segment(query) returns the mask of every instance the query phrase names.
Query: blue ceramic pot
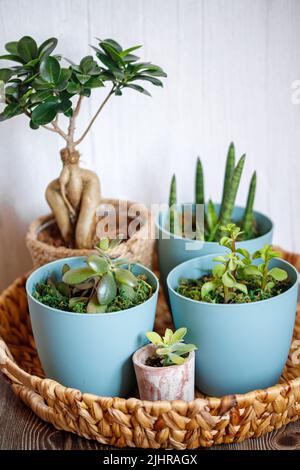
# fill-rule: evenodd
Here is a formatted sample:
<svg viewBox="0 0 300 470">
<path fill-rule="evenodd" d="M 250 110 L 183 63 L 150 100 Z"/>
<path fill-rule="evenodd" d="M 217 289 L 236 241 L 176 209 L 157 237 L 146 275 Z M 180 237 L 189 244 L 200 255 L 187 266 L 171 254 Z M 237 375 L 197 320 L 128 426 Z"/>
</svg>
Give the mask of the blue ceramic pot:
<svg viewBox="0 0 300 470">
<path fill-rule="evenodd" d="M 160 277 L 164 285 L 168 274 L 173 268 L 183 262 L 197 257 L 215 253 L 222 253 L 226 252 L 226 248 L 222 247 L 216 242 L 203 242 L 195 240 L 190 240 L 180 237 L 175 237 L 166 229 L 169 211 L 168 209 L 159 214 L 156 223 L 156 229 L 158 233 L 158 260 L 160 273 Z M 246 249 L 251 253 L 253 253 L 265 244 L 272 244 L 273 230 L 273 225 L 271 220 L 266 216 L 259 212 L 254 212 L 255 217 L 260 236 L 253 239 L 236 243 L 238 247 Z M 233 212 L 233 220 L 237 222 L 242 219 L 244 212 L 244 208 L 236 206 Z M 221 205 L 216 204 L 217 213 Z M 194 207 L 193 203 L 188 206 Z"/>
<path fill-rule="evenodd" d="M 40 359 L 46 376 L 57 381 L 66 386 L 102 396 L 125 396 L 135 387 L 135 377 L 131 357 L 134 352 L 148 342 L 144 332 L 153 330 L 158 292 L 158 281 L 155 275 L 148 269 L 140 265 L 133 265 L 134 274 L 146 274 L 149 282 L 156 291 L 145 303 L 119 312 L 100 314 L 80 314 L 62 311 L 47 306 L 39 302 L 31 296 L 36 283 L 45 280 L 51 273 L 60 278 L 62 265 L 67 262 L 71 268 L 85 266 L 84 257 L 75 257 L 55 261 L 41 267 L 32 273 L 27 281 L 26 287 L 33 333 Z"/>
<path fill-rule="evenodd" d="M 181 278 L 198 278 L 211 271 L 214 264 L 213 259 L 216 255 L 209 255 L 193 259 L 181 264 L 172 270 L 167 279 L 171 306 L 174 323 L 176 328 L 187 327 L 188 331 L 186 342 L 195 344 L 198 348 L 196 352 L 196 386 L 207 395 L 218 396 L 240 393 L 245 393 L 252 390 L 265 388 L 277 384 L 288 356 L 293 332 L 297 301 L 298 281 L 298 274 L 295 268 L 285 261 L 278 259 L 273 259 L 270 264 L 270 268 L 276 266 L 286 270 L 293 284 L 286 292 L 270 299 L 251 303 L 226 305 L 222 304 L 213 304 L 191 300 L 179 294 L 175 290 Z"/>
</svg>

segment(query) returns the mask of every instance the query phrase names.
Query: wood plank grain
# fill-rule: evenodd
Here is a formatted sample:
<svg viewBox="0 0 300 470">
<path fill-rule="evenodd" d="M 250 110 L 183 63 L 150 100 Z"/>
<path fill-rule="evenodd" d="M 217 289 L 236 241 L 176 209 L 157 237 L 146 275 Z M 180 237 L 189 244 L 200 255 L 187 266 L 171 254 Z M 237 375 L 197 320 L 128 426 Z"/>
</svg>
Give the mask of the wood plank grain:
<svg viewBox="0 0 300 470">
<path fill-rule="evenodd" d="M 79 437 L 73 434 L 57 430 L 52 426 L 42 421 L 13 394 L 10 386 L 0 373 L 0 450 L 108 450 L 115 449 L 111 446 L 103 446 L 94 441 L 90 441 Z M 236 444 L 217 446 L 213 447 L 207 450 L 250 450 L 254 449 L 261 450 L 300 450 L 300 421 L 299 421 L 257 439 L 249 440 Z"/>
</svg>

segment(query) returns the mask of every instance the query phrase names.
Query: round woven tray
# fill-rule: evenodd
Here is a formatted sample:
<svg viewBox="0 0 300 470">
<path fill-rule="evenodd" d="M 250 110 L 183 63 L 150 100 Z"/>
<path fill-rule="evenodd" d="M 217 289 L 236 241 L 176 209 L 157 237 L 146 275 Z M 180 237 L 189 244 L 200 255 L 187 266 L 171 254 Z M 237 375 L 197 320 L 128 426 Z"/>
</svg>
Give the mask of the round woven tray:
<svg viewBox="0 0 300 470">
<path fill-rule="evenodd" d="M 142 204 L 138 204 L 128 201 L 120 201 L 117 199 L 102 199 L 100 204 L 112 204 L 118 212 L 119 202 L 127 204 L 128 210 L 133 204 L 137 207 L 141 207 L 142 221 L 142 225 L 140 230 L 135 233 L 132 237 L 122 243 L 110 253 L 113 255 L 117 254 L 122 257 L 142 264 L 151 269 L 155 242 L 154 238 L 148 236 L 153 230 L 150 211 Z M 39 240 L 38 236 L 41 230 L 54 222 L 53 216 L 49 215 L 40 217 L 32 222 L 29 227 L 26 237 L 26 243 L 32 259 L 34 267 L 38 267 L 55 260 L 68 257 L 81 256 L 88 256 L 94 250 L 82 249 L 72 249 L 62 246 L 54 246 Z"/>
<path fill-rule="evenodd" d="M 33 340 L 24 285 L 26 276 L 16 280 L 0 297 L 0 367 L 12 384 L 13 391 L 43 420 L 53 424 L 56 428 L 72 432 L 89 439 L 94 439 L 100 443 L 123 447 L 193 449 L 201 446 L 206 447 L 216 444 L 239 442 L 245 439 L 259 436 L 300 418 L 300 365 L 296 366 L 294 358 L 296 352 L 294 342 L 286 366 L 279 384 L 268 389 L 255 391 L 242 395 L 233 395 L 220 398 L 206 397 L 196 392 L 197 397 L 193 402 L 173 401 L 146 402 L 135 398 L 123 399 L 112 397 L 100 397 L 65 387 L 52 380 L 44 378 L 44 374 L 39 361 Z M 162 332 L 166 326 L 171 326 L 171 317 L 161 291 L 159 300 L 156 324 L 157 331 Z M 300 339 L 300 309 L 299 307 L 293 340 Z M 300 257 L 285 252 L 285 257 L 300 267 Z"/>
</svg>

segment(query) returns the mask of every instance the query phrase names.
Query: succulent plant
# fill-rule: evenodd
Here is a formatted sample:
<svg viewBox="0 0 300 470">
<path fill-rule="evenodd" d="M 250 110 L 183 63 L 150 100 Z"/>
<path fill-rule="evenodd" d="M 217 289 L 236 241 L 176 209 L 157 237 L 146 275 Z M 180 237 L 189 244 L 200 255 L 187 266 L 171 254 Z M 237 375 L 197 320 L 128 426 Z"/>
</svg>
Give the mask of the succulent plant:
<svg viewBox="0 0 300 470">
<path fill-rule="evenodd" d="M 158 333 L 154 332 L 147 332 L 146 335 L 150 342 L 156 346 L 155 353 L 160 360 L 162 366 L 180 365 L 184 363 L 188 357 L 189 353 L 197 349 L 195 345 L 191 344 L 185 344 L 183 341 L 188 329 L 184 328 L 184 327 L 179 329 L 174 332 L 170 329 L 166 329 L 163 338 Z"/>
<path fill-rule="evenodd" d="M 242 155 L 235 167 L 235 148 L 232 142 L 229 147 L 226 162 L 222 198 L 219 213 L 217 213 L 214 203 L 210 198 L 207 204 L 204 216 L 204 239 L 207 241 L 219 241 L 221 234 L 220 227 L 231 223 L 236 198 L 244 166 L 245 162 L 246 156 Z M 253 209 L 256 186 L 256 173 L 254 173 L 251 179 L 246 206 L 244 213 L 243 218 L 239 223 L 243 229 L 243 240 L 252 239 L 255 235 L 255 223 Z M 197 159 L 195 185 L 195 204 L 205 204 L 203 167 L 199 156 Z M 171 209 L 170 203 L 170 232 L 174 234 L 178 232 L 174 223 L 174 209 Z M 195 238 L 203 240 L 203 233 L 197 229 L 195 221 Z M 175 175 L 173 175 L 171 184 L 170 195 L 174 192 L 174 187 Z M 176 217 L 180 220 L 179 213 Z M 183 234 L 182 226 L 180 234 Z"/>
<path fill-rule="evenodd" d="M 221 226 L 220 229 L 223 235 L 218 243 L 226 248 L 230 251 L 224 255 L 217 256 L 213 261 L 218 262 L 213 268 L 211 274 L 208 274 L 197 280 L 192 279 L 188 280 L 182 279 L 177 289 L 179 293 L 187 297 L 197 300 L 206 301 L 212 303 L 235 303 L 252 302 L 269 298 L 279 294 L 289 287 L 288 275 L 286 271 L 280 268 L 276 267 L 269 269 L 269 262 L 276 257 L 280 257 L 280 253 L 273 250 L 270 245 L 265 245 L 251 256 L 249 252 L 245 249 L 236 247 L 236 243 L 243 233 L 235 224 L 231 223 L 226 226 Z M 257 264 L 252 261 L 261 259 L 263 263 Z"/>
<path fill-rule="evenodd" d="M 79 268 L 71 269 L 66 263 L 62 269 L 62 279 L 56 283 L 52 278 L 48 279 L 46 283 L 36 286 L 34 296 L 43 303 L 59 309 L 73 311 L 80 313 L 102 313 L 122 310 L 133 306 L 143 302 L 152 295 L 152 287 L 147 282 L 144 276 L 135 276 L 132 272 L 126 260 L 118 258 L 113 259 L 109 255 L 109 251 L 121 242 L 121 238 L 109 242 L 108 238 L 103 238 L 96 246 L 97 254 L 90 255 L 86 260 L 86 266 Z"/>
</svg>

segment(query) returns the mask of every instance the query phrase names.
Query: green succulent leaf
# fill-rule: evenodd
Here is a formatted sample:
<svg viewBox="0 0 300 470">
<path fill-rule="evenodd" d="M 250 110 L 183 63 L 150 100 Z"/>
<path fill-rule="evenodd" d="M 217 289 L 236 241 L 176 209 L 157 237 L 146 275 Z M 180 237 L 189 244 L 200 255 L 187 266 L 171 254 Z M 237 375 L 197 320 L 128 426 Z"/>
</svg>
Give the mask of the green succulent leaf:
<svg viewBox="0 0 300 470">
<path fill-rule="evenodd" d="M 214 266 L 212 272 L 214 277 L 221 278 L 223 278 L 222 277 L 224 273 L 226 268 L 225 265 L 221 264 L 219 264 Z"/>
<path fill-rule="evenodd" d="M 122 268 L 115 268 L 115 275 L 117 282 L 122 283 L 120 284 L 125 284 L 131 287 L 135 288 L 137 285 L 137 279 L 135 275 L 133 273 L 126 269 Z"/>
<path fill-rule="evenodd" d="M 286 271 L 280 268 L 274 267 L 268 273 L 269 277 L 270 276 L 277 281 L 283 281 L 287 279 L 288 275 Z"/>
<path fill-rule="evenodd" d="M 184 363 L 185 362 L 185 358 L 182 357 L 177 354 L 173 353 L 170 353 L 168 356 L 171 361 L 176 365 L 180 365 Z"/>
<path fill-rule="evenodd" d="M 170 344 L 172 344 L 183 341 L 184 338 L 187 332 L 187 328 L 183 327 L 178 329 L 172 334 L 172 336 L 170 342 Z"/>
<path fill-rule="evenodd" d="M 99 282 L 96 290 L 97 296 L 98 301 L 100 305 L 107 305 L 113 301 L 117 294 L 117 287 L 115 279 L 112 273 L 108 272 L 103 276 Z"/>
<path fill-rule="evenodd" d="M 66 272 L 70 271 L 71 268 L 70 267 L 66 262 L 62 267 L 62 277 Z"/>
<path fill-rule="evenodd" d="M 219 281 L 215 280 L 211 281 L 209 281 L 203 284 L 203 285 L 201 289 L 201 297 L 204 298 L 212 291 L 219 287 L 220 283 Z"/>
<path fill-rule="evenodd" d="M 234 286 L 235 288 L 236 289 L 240 291 L 246 295 L 248 294 L 248 290 L 246 285 L 238 282 L 236 282 Z"/>
<path fill-rule="evenodd" d="M 221 238 L 219 243 L 220 245 L 228 248 L 231 249 L 232 243 L 232 242 L 231 238 L 230 238 L 226 236 L 225 236 Z"/>
<path fill-rule="evenodd" d="M 224 286 L 230 288 L 234 288 L 236 285 L 236 280 L 232 274 L 230 272 L 226 271 L 223 275 L 222 278 L 222 282 Z"/>
<path fill-rule="evenodd" d="M 100 256 L 96 255 L 92 255 L 87 259 L 87 263 L 90 268 L 95 272 L 100 275 L 106 274 L 109 268 L 107 260 Z"/>
<path fill-rule="evenodd" d="M 136 296 L 136 292 L 135 292 L 134 288 L 131 287 L 127 285 L 123 284 L 122 283 L 119 287 L 119 292 L 121 296 L 125 298 L 130 300 L 134 300 Z"/>
<path fill-rule="evenodd" d="M 65 272 L 62 278 L 63 282 L 67 284 L 74 285 L 82 283 L 95 276 L 95 271 L 89 267 L 81 267 L 83 268 L 78 268 L 69 270 Z"/>
<path fill-rule="evenodd" d="M 149 341 L 155 345 L 159 345 L 163 344 L 163 340 L 159 334 L 155 332 L 148 332 L 147 331 L 146 336 L 149 340 Z"/>
<path fill-rule="evenodd" d="M 257 276 L 261 277 L 262 275 L 262 274 L 257 266 L 251 265 L 249 265 L 244 267 L 243 271 L 246 276 Z"/>
<path fill-rule="evenodd" d="M 53 84 L 57 84 L 59 81 L 61 70 L 60 65 L 58 61 L 55 57 L 49 56 L 48 56 L 42 60 L 40 66 L 40 74 L 42 79 L 49 83 Z"/>
<path fill-rule="evenodd" d="M 163 339 L 165 344 L 168 345 L 169 345 L 172 339 L 173 333 L 174 332 L 170 329 L 168 327 L 165 331 L 165 334 Z"/>
<path fill-rule="evenodd" d="M 100 305 L 98 301 L 97 297 L 95 294 L 89 301 L 87 305 L 87 310 L 86 308 L 87 313 L 105 313 L 107 309 L 107 305 Z"/>
</svg>

